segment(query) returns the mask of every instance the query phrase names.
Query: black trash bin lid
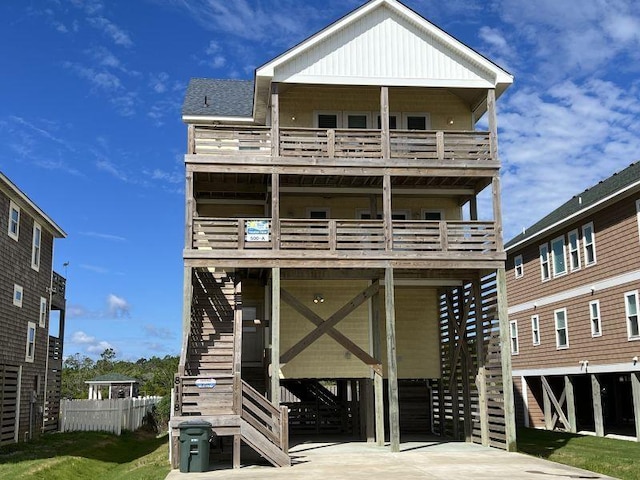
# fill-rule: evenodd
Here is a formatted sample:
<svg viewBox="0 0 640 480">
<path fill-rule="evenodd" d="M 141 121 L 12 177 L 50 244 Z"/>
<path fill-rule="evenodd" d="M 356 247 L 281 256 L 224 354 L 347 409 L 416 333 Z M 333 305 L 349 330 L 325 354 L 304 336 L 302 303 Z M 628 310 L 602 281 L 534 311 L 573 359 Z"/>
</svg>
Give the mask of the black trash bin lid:
<svg viewBox="0 0 640 480">
<path fill-rule="evenodd" d="M 203 420 L 187 420 L 189 421 L 184 421 L 179 424 L 178 423 L 178 428 L 182 429 L 185 428 L 191 428 L 196 427 L 209 428 L 213 427 L 211 423 Z"/>
</svg>

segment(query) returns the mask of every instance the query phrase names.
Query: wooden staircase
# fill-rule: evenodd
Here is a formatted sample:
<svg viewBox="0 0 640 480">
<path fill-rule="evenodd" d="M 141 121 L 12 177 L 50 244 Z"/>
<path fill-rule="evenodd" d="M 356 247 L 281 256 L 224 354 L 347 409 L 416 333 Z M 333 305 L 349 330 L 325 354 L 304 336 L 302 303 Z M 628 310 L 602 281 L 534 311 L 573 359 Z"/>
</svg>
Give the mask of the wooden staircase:
<svg viewBox="0 0 640 480">
<path fill-rule="evenodd" d="M 241 379 L 242 308 L 240 283 L 227 273 L 211 271 L 207 268 L 197 268 L 193 270 L 192 283 L 191 320 L 188 331 L 184 336 L 179 371 L 176 376 L 175 405 L 171 424 L 173 437 L 178 434 L 177 427 L 182 421 L 198 418 L 210 422 L 215 433 L 220 436 L 234 436 L 234 467 L 239 467 L 240 439 L 275 466 L 290 466 L 288 451 L 288 417 L 286 407 L 279 408 L 272 403 Z"/>
</svg>

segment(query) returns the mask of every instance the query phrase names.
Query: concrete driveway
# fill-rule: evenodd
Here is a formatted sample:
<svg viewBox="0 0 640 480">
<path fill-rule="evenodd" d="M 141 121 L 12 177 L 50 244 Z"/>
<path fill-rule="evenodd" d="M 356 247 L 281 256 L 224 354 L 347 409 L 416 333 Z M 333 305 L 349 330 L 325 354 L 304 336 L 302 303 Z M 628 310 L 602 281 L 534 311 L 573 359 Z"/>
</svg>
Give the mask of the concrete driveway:
<svg viewBox="0 0 640 480">
<path fill-rule="evenodd" d="M 266 465 L 247 450 L 242 451 L 243 467 L 232 471 L 229 459 L 223 461 L 212 459 L 211 471 L 204 473 L 182 473 L 174 469 L 165 479 L 170 480 L 231 479 L 287 479 L 316 480 L 343 479 L 347 480 L 434 479 L 442 480 L 465 479 L 551 480 L 556 479 L 611 479 L 606 476 L 517 453 L 510 453 L 473 444 L 440 441 L 402 442 L 400 453 L 389 453 L 388 448 L 362 442 L 300 442 L 290 448 L 292 467 L 277 468 Z"/>
</svg>

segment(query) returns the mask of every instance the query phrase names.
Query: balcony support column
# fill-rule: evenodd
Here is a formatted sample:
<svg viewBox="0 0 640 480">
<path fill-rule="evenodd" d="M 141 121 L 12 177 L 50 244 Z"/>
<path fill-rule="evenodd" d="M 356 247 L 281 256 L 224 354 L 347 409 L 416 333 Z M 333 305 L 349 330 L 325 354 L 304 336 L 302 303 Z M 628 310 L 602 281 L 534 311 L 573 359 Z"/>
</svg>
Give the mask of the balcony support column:
<svg viewBox="0 0 640 480">
<path fill-rule="evenodd" d="M 271 236 L 273 250 L 280 250 L 280 217 L 279 204 L 280 190 L 279 173 L 273 173 L 271 177 Z"/>
<path fill-rule="evenodd" d="M 375 438 L 378 446 L 383 446 L 385 439 L 384 410 L 384 396 L 383 379 L 382 374 L 374 373 L 374 394 Z M 371 320 L 372 342 L 372 351 L 373 355 L 377 360 L 381 361 L 382 357 L 381 340 L 380 315 L 380 295 L 378 290 L 371 298 Z"/>
<path fill-rule="evenodd" d="M 382 157 L 386 159 L 390 158 L 390 133 L 389 110 L 389 100 L 388 87 L 382 85 L 381 90 L 380 104 L 381 110 L 380 109 L 381 118 L 381 149 Z"/>
<path fill-rule="evenodd" d="M 280 267 L 273 267 L 271 274 L 271 363 L 269 371 L 270 375 L 270 400 L 274 405 L 279 406 L 280 402 L 280 384 L 279 380 L 280 364 L 280 271 Z"/>
<path fill-rule="evenodd" d="M 279 101 L 278 84 L 274 82 L 271 87 L 271 154 L 273 158 L 277 158 L 280 154 L 279 129 Z"/>
<path fill-rule="evenodd" d="M 385 270 L 385 311 L 387 346 L 387 367 L 388 387 L 390 448 L 391 452 L 400 452 L 399 412 L 396 347 L 395 326 L 395 312 L 394 281 L 393 268 L 388 266 Z"/>
<path fill-rule="evenodd" d="M 385 250 L 390 252 L 393 248 L 392 214 L 391 182 L 391 178 L 389 174 L 383 176 L 383 217 L 385 236 Z"/>
</svg>

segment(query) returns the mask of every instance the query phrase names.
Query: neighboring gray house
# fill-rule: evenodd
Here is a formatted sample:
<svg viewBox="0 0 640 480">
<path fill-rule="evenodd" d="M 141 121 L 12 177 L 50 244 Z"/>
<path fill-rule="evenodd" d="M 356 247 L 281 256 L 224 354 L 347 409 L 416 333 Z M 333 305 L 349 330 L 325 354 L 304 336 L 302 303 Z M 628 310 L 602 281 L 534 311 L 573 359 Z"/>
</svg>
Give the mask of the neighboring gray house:
<svg viewBox="0 0 640 480">
<path fill-rule="evenodd" d="M 41 431 L 56 430 L 59 407 L 60 381 L 62 362 L 62 340 L 64 335 L 65 279 L 52 271 L 54 239 L 67 237 L 65 232 L 4 175 L 0 172 L 0 346 L 0 445 L 27 440 L 37 436 Z M 49 332 L 49 315 L 51 310 L 60 310 L 59 332 Z"/>
</svg>

